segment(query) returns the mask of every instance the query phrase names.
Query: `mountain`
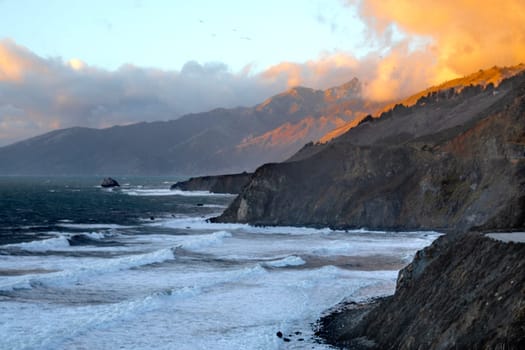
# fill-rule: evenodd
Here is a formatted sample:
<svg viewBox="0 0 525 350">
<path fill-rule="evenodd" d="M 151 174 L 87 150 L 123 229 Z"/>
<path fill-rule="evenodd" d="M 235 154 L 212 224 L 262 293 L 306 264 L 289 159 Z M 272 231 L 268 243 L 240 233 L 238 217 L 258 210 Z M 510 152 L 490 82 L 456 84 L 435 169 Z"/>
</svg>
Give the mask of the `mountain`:
<svg viewBox="0 0 525 350">
<path fill-rule="evenodd" d="M 257 169 L 250 181 L 228 209 L 214 221 L 225 222 L 241 222 L 264 225 L 296 225 L 399 230 L 416 229 L 465 230 L 474 227 L 488 229 L 525 227 L 525 73 L 521 72 L 510 78 L 505 79 L 496 87 L 492 84 L 469 85 L 459 89 L 452 88 L 429 92 L 410 107 L 399 104 L 377 118 L 366 118 L 360 124 L 328 143 L 307 145 L 286 162 L 265 165 Z"/>
<path fill-rule="evenodd" d="M 508 67 L 499 67 L 495 66 L 489 69 L 481 69 L 477 72 L 460 78 L 454 79 L 426 89 L 395 103 L 389 103 L 379 112 L 377 117 L 381 117 L 381 113 L 387 113 L 398 105 L 398 108 L 405 107 L 411 107 L 417 104 L 422 105 L 426 103 L 427 96 L 432 96 L 439 93 L 443 94 L 448 91 L 460 92 L 465 88 L 473 86 L 481 86 L 485 88 L 488 86 L 498 86 L 503 80 L 514 76 L 525 70 L 525 64 Z M 319 141 L 323 143 L 327 142 L 343 134 L 358 124 L 362 119 L 356 118 L 325 134 Z"/>
<path fill-rule="evenodd" d="M 326 90 L 317 90 L 301 87 L 296 87 L 272 97 L 252 108 L 218 109 L 203 113 L 188 115 L 176 120 L 164 122 L 141 123 L 125 126 L 117 126 L 105 129 L 94 129 L 78 127 L 53 131 L 33 138 L 0 148 L 0 174 L 21 174 L 62 175 L 85 174 L 138 174 L 149 175 L 172 174 L 183 175 L 228 173 L 252 170 L 265 162 L 285 160 L 307 142 L 316 140 L 330 130 L 354 119 L 380 109 L 383 105 L 366 101 L 361 96 L 361 84 L 356 78 L 344 85 Z"/>
</svg>

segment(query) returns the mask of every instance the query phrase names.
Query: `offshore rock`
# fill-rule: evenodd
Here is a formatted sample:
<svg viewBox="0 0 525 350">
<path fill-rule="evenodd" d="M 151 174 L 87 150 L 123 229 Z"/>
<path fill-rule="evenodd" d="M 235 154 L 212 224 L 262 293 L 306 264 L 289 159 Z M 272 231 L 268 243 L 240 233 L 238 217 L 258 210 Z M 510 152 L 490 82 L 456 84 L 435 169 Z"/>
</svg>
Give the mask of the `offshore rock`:
<svg viewBox="0 0 525 350">
<path fill-rule="evenodd" d="M 110 177 L 105 177 L 101 183 L 101 187 L 108 188 L 115 187 L 119 187 L 120 185 L 116 180 Z"/>
<path fill-rule="evenodd" d="M 317 334 L 333 345 L 351 349 L 516 349 L 525 349 L 525 261 L 525 243 L 503 243 L 477 233 L 462 234 L 442 236 L 430 246 L 419 252 L 412 263 L 400 271 L 395 295 L 372 305 L 331 314 L 319 320 L 320 329 Z"/>
<path fill-rule="evenodd" d="M 252 177 L 253 173 L 242 172 L 244 173 L 225 175 L 209 176 L 197 177 L 193 177 L 188 180 L 177 183 L 171 186 L 170 190 L 197 191 L 207 191 L 215 193 L 224 193 L 237 194 L 241 192 L 244 187 Z"/>
</svg>

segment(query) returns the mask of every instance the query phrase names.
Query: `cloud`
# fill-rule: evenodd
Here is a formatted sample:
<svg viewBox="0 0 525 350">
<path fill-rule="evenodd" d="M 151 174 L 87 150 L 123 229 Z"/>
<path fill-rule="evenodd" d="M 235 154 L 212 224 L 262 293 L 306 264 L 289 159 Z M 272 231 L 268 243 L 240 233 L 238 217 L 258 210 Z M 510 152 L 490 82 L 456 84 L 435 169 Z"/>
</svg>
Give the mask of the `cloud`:
<svg viewBox="0 0 525 350">
<path fill-rule="evenodd" d="M 362 61 L 363 64 L 370 68 L 370 72 L 364 76 L 365 85 L 363 91 L 365 97 L 375 101 L 390 101 L 406 97 L 432 84 L 436 73 L 436 68 L 432 63 L 434 58 L 429 52 L 423 51 L 411 51 L 409 41 L 403 40 L 392 47 L 388 53 L 382 57 L 377 57 L 377 55 L 371 55 Z"/>
<path fill-rule="evenodd" d="M 477 70 L 494 66 L 510 66 L 525 62 L 525 0 L 501 0 L 496 4 L 492 2 L 475 2 L 471 0 L 445 0 L 437 2 L 432 0 L 346 0 L 348 6 L 357 6 L 359 17 L 367 24 L 362 40 L 374 49 L 367 55 L 358 59 L 345 52 L 333 53 L 312 61 L 301 64 L 285 62 L 270 68 L 262 74 L 265 78 L 285 82 L 288 86 L 301 85 L 323 87 L 333 86 L 342 83 L 338 78 L 356 76 L 364 83 L 363 93 L 365 97 L 377 101 L 390 101 L 406 97 L 432 85 L 472 73 Z M 327 22 L 326 17 L 319 13 L 318 21 Z"/>
<path fill-rule="evenodd" d="M 360 17 L 366 22 L 368 30 L 367 37 L 391 46 L 384 59 L 377 66 L 368 93 L 371 98 L 386 98 L 396 95 L 380 89 L 380 85 L 384 84 L 386 89 L 391 89 L 406 83 L 416 89 L 468 74 L 480 68 L 515 65 L 525 60 L 525 2 L 521 0 L 501 0 L 497 2 L 464 0 L 444 0 L 440 1 L 426 0 L 417 1 L 407 0 L 355 0 L 347 2 L 353 6 L 359 6 Z M 392 31 L 398 31 L 403 37 L 402 41 L 392 43 Z M 397 73 L 390 73 L 395 65 Z"/>
<path fill-rule="evenodd" d="M 41 65 L 39 59 L 28 50 L 22 47 L 17 46 L 11 41 L 5 40 L 0 43 L 0 82 L 17 82 L 21 80 L 24 73 L 30 70 L 42 73 L 45 71 L 45 67 Z"/>
<path fill-rule="evenodd" d="M 437 2 L 430 0 L 413 1 L 407 0 L 364 0 L 361 5 L 361 12 L 378 34 L 386 26 L 391 23 L 395 23 L 402 31 L 412 36 L 427 36 L 432 39 L 432 43 L 427 49 L 434 53 L 439 64 L 445 66 L 451 70 L 460 74 L 465 74 L 471 71 L 473 67 L 491 65 L 513 65 L 524 59 L 525 51 L 525 3 L 521 0 L 503 0 L 496 2 L 486 1 L 476 2 L 469 0 L 446 0 Z"/>
<path fill-rule="evenodd" d="M 254 105 L 287 86 L 277 83 L 266 83 L 251 73 L 249 68 L 237 74 L 230 72 L 224 64 L 201 64 L 189 61 L 180 71 L 165 71 L 126 65 L 115 71 L 110 71 L 90 66 L 77 58 L 65 62 L 59 58 L 42 58 L 9 39 L 0 40 L 0 145 L 43 133 L 52 129 L 75 126 L 101 127 L 145 121 L 174 119 L 184 114 L 209 110 L 218 107 L 234 107 L 240 105 Z"/>
<path fill-rule="evenodd" d="M 348 53 L 337 52 L 330 54 L 325 54 L 317 60 L 312 60 L 302 63 L 284 62 L 269 68 L 265 71 L 261 73 L 261 78 L 265 81 L 275 83 L 284 84 L 288 87 L 299 86 L 299 85 L 324 89 L 325 88 L 336 86 L 344 82 L 349 80 L 357 74 L 364 74 L 363 67 L 358 60 Z"/>
</svg>

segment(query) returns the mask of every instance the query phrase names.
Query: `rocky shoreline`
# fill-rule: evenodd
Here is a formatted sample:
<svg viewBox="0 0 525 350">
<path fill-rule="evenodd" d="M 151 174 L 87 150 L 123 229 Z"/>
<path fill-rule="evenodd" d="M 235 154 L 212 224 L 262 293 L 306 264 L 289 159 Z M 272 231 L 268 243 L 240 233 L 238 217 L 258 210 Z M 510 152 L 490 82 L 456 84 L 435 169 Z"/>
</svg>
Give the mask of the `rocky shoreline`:
<svg viewBox="0 0 525 350">
<path fill-rule="evenodd" d="M 196 191 L 207 191 L 215 193 L 236 194 L 240 193 L 252 177 L 253 173 L 242 172 L 244 173 L 222 175 L 193 177 L 185 181 L 178 182 L 170 187 L 171 190 Z"/>
<path fill-rule="evenodd" d="M 399 272 L 395 295 L 366 305 L 342 305 L 333 312 L 320 319 L 317 335 L 330 344 L 346 349 L 525 349 L 525 243 L 502 242 L 475 232 L 441 236 L 432 245 L 417 253 L 414 261 Z"/>
</svg>

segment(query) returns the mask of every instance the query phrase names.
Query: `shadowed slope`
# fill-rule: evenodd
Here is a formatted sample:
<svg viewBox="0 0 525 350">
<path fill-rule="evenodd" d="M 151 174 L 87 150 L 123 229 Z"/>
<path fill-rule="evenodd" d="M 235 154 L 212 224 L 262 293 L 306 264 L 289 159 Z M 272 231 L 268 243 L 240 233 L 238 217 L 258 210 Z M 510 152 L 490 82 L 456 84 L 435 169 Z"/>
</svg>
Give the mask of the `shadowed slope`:
<svg viewBox="0 0 525 350">
<path fill-rule="evenodd" d="M 520 227 L 524 225 L 525 185 L 523 181 L 525 170 L 525 75 L 520 75 L 502 82 L 497 95 L 491 88 L 470 87 L 441 99 L 408 109 L 395 110 L 379 119 L 361 124 L 328 144 L 307 147 L 285 163 L 264 165 L 256 171 L 251 181 L 241 194 L 217 221 L 249 222 L 254 224 L 384 228 L 389 229 L 464 229 L 475 226 L 492 227 Z"/>
</svg>

